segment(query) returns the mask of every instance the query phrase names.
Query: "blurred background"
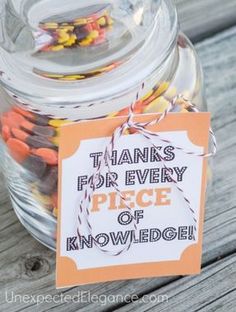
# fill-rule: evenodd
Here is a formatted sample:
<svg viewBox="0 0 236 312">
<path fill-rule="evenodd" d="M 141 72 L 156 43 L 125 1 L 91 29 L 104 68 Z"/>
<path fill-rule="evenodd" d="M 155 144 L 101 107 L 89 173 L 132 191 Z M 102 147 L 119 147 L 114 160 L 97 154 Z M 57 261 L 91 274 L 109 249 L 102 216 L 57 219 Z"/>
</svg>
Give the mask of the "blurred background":
<svg viewBox="0 0 236 312">
<path fill-rule="evenodd" d="M 182 29 L 194 42 L 199 41 L 203 39 L 228 28 L 232 26 L 236 25 L 236 0 L 224 0 L 226 1 L 218 0 L 174 0 L 173 2 L 176 4 L 178 11 L 180 23 Z"/>
</svg>

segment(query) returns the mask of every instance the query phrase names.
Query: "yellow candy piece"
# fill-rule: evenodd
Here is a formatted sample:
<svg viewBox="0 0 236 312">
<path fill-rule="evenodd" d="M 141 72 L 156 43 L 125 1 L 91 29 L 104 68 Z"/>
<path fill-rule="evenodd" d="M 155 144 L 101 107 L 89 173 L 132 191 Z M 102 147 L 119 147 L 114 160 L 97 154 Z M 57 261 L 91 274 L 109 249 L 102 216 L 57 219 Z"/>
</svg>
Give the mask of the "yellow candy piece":
<svg viewBox="0 0 236 312">
<path fill-rule="evenodd" d="M 59 137 L 53 137 L 51 140 L 51 141 L 55 146 L 59 146 Z"/>
<path fill-rule="evenodd" d="M 78 80 L 83 79 L 86 77 L 83 75 L 72 75 L 70 76 L 66 76 L 65 79 L 73 79 Z"/>
<path fill-rule="evenodd" d="M 58 43 L 63 43 L 67 42 L 70 38 L 69 34 L 65 33 L 61 33 L 63 34 L 60 34 L 60 36 L 58 40 Z"/>
<path fill-rule="evenodd" d="M 73 40 L 68 40 L 68 41 L 64 43 L 64 47 L 70 47 L 76 42 L 71 41 Z"/>
<path fill-rule="evenodd" d="M 56 52 L 59 51 L 63 50 L 64 48 L 64 46 L 62 45 L 58 45 L 53 47 L 52 46 L 51 50 Z"/>
<path fill-rule="evenodd" d="M 73 45 L 76 41 L 77 38 L 76 35 L 71 35 L 69 39 L 69 40 L 64 43 L 64 46 L 69 46 Z"/>
<path fill-rule="evenodd" d="M 169 87 L 170 83 L 168 82 L 164 82 L 162 83 L 161 83 L 157 90 L 154 92 L 155 96 L 159 97 L 161 95 L 166 92 Z"/>
<path fill-rule="evenodd" d="M 114 65 L 109 65 L 111 66 L 105 66 L 107 67 L 97 69 L 97 71 L 95 72 L 100 72 L 101 73 L 109 71 L 113 69 L 114 67 Z"/>
<path fill-rule="evenodd" d="M 94 22 L 94 18 L 90 17 L 89 18 L 88 16 L 86 20 L 87 24 Z"/>
<path fill-rule="evenodd" d="M 75 27 L 73 25 L 70 25 L 66 26 L 61 26 L 60 29 L 62 30 L 69 31 L 73 31 Z"/>
<path fill-rule="evenodd" d="M 49 123 L 49 125 L 53 127 L 58 128 L 64 125 L 71 123 L 70 121 L 65 120 L 53 119 L 55 120 L 50 120 Z"/>
<path fill-rule="evenodd" d="M 43 75 L 49 78 L 60 78 L 65 77 L 63 75 L 55 74 L 45 74 Z"/>
<path fill-rule="evenodd" d="M 102 73 L 104 70 L 99 68 L 98 69 L 88 72 L 88 74 L 92 74 L 96 75 L 97 73 L 97 75 Z"/>
<path fill-rule="evenodd" d="M 78 75 L 72 75 L 70 76 L 66 76 L 62 78 L 59 79 L 65 81 L 67 80 L 70 81 L 74 81 L 84 79 L 85 77 L 86 76 Z"/>
<path fill-rule="evenodd" d="M 76 81 L 77 79 L 73 77 L 63 77 L 65 78 L 61 78 L 60 80 L 65 81 Z"/>
<path fill-rule="evenodd" d="M 60 35 L 61 33 L 61 35 L 69 33 L 68 32 L 68 30 L 66 28 L 62 27 L 59 28 L 55 31 Z"/>
<path fill-rule="evenodd" d="M 77 19 L 75 20 L 74 20 L 73 24 L 76 26 L 84 25 L 87 24 L 87 19 Z"/>
<path fill-rule="evenodd" d="M 90 32 L 87 38 L 89 39 L 93 39 L 93 40 L 98 38 L 99 36 L 99 32 L 95 30 L 91 32 Z"/>
<path fill-rule="evenodd" d="M 144 109 L 144 113 L 164 113 L 165 111 L 169 106 L 170 105 L 168 101 L 163 97 L 159 97 L 152 102 Z"/>
<path fill-rule="evenodd" d="M 48 29 L 54 29 L 58 28 L 58 24 L 56 23 L 46 23 L 42 26 Z"/>
<path fill-rule="evenodd" d="M 70 38 L 71 39 L 72 39 L 76 40 L 77 38 L 78 37 L 74 34 L 72 34 Z"/>
<path fill-rule="evenodd" d="M 78 44 L 83 47 L 88 46 L 92 43 L 93 40 L 92 39 L 87 37 L 87 38 L 83 40 Z"/>
<path fill-rule="evenodd" d="M 69 39 L 68 41 L 64 43 L 65 48 L 66 47 L 69 47 L 73 45 L 75 42 L 75 40 Z"/>
<path fill-rule="evenodd" d="M 101 17 L 98 21 L 98 24 L 101 26 L 105 26 L 106 25 L 106 21 L 105 17 Z"/>
</svg>

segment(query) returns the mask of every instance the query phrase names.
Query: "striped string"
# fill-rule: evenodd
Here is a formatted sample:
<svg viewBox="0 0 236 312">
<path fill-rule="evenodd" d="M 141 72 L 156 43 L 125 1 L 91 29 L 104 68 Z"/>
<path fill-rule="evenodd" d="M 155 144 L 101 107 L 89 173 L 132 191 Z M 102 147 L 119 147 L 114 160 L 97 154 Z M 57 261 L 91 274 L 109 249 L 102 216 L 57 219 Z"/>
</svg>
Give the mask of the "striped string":
<svg viewBox="0 0 236 312">
<path fill-rule="evenodd" d="M 193 225 L 194 232 L 192 236 L 194 242 L 196 239 L 195 235 L 197 231 L 197 218 L 194 209 L 192 208 L 190 200 L 186 196 L 184 190 L 180 187 L 176 179 L 173 178 L 173 173 L 170 168 L 167 167 L 165 159 L 159 154 L 157 145 L 153 141 L 153 137 L 164 143 L 168 143 L 176 149 L 188 155 L 204 158 L 208 158 L 215 155 L 217 150 L 217 144 L 215 136 L 211 128 L 210 128 L 209 132 L 212 142 L 212 151 L 208 153 L 196 153 L 175 145 L 174 143 L 161 137 L 158 133 L 145 129 L 151 126 L 157 125 L 163 121 L 169 113 L 173 112 L 176 107 L 179 106 L 179 100 L 183 101 L 187 106 L 188 111 L 197 113 L 199 111 L 196 106 L 187 99 L 181 94 L 169 101 L 169 105 L 162 115 L 150 122 L 142 123 L 134 121 L 135 112 L 134 114 L 135 105 L 139 97 L 140 91 L 144 90 L 144 84 L 143 84 L 134 101 L 130 106 L 127 120 L 115 130 L 99 162 L 95 172 L 91 178 L 91 182 L 84 191 L 84 195 L 79 205 L 77 234 L 79 239 L 81 239 L 80 227 L 82 227 L 84 218 L 88 232 L 91 236 L 96 247 L 102 252 L 111 256 L 118 256 L 128 251 L 133 243 L 133 236 L 131 235 L 130 241 L 118 251 L 112 251 L 102 247 L 93 235 L 93 230 L 90 221 L 90 212 L 89 208 L 94 194 L 99 177 L 104 168 L 107 168 L 109 178 L 111 182 L 111 185 L 123 202 L 132 219 L 132 227 L 135 234 L 137 231 L 137 223 L 132 211 L 134 210 L 128 205 L 125 197 L 119 188 L 119 186 L 112 173 L 111 166 L 111 155 L 115 148 L 115 144 L 124 133 L 127 130 L 131 129 L 142 135 L 155 148 L 163 166 L 171 182 L 173 183 L 185 202 L 186 206 L 192 217 L 194 227 Z"/>
</svg>

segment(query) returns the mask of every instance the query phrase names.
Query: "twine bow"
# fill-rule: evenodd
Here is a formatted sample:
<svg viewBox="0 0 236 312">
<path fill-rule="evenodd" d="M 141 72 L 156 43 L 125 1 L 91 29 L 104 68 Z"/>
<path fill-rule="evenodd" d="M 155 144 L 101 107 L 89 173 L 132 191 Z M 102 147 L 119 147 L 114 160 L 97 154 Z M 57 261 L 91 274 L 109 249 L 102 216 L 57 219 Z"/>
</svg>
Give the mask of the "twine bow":
<svg viewBox="0 0 236 312">
<path fill-rule="evenodd" d="M 84 194 L 79 206 L 78 220 L 79 224 L 77 231 L 78 238 L 82 237 L 79 227 L 83 224 L 81 216 L 84 216 L 87 229 L 93 240 L 96 247 L 102 252 L 111 256 L 117 256 L 128 251 L 132 245 L 132 237 L 128 244 L 118 251 L 113 252 L 102 247 L 100 243 L 93 237 L 92 230 L 92 226 L 89 220 L 90 214 L 89 208 L 100 175 L 103 169 L 107 166 L 108 173 L 112 186 L 124 203 L 125 207 L 132 217 L 132 222 L 134 231 L 137 232 L 137 225 L 136 220 L 129 205 L 127 203 L 126 199 L 119 188 L 119 186 L 112 173 L 111 166 L 111 155 L 115 148 L 116 143 L 126 130 L 133 129 L 144 137 L 156 149 L 158 157 L 160 158 L 162 165 L 171 181 L 182 196 L 186 204 L 187 208 L 191 214 L 194 225 L 194 229 L 193 240 L 195 240 L 195 234 L 197 231 L 197 219 L 195 211 L 191 206 L 190 200 L 186 197 L 183 189 L 179 186 L 177 181 L 173 178 L 171 170 L 166 165 L 165 159 L 159 154 L 157 145 L 153 142 L 153 138 L 158 138 L 161 142 L 170 144 L 172 146 L 177 150 L 184 152 L 185 154 L 203 158 L 208 158 L 215 155 L 217 150 L 217 144 L 215 136 L 211 128 L 209 131 L 212 142 L 212 151 L 209 153 L 203 153 L 199 154 L 191 151 L 185 150 L 184 148 L 177 146 L 172 142 L 163 138 L 157 133 L 146 129 L 147 127 L 159 124 L 165 119 L 168 114 L 174 111 L 178 104 L 178 100 L 183 100 L 188 105 L 188 109 L 192 112 L 199 112 L 195 105 L 193 104 L 181 94 L 171 100 L 168 107 L 163 114 L 152 121 L 143 123 L 137 122 L 134 121 L 134 113 L 135 105 L 140 96 L 138 91 L 135 101 L 130 105 L 128 119 L 114 131 L 110 141 L 106 147 L 105 150 L 91 179 L 91 184 L 88 184 L 84 192 Z M 141 90 L 145 87 L 143 83 Z"/>
</svg>

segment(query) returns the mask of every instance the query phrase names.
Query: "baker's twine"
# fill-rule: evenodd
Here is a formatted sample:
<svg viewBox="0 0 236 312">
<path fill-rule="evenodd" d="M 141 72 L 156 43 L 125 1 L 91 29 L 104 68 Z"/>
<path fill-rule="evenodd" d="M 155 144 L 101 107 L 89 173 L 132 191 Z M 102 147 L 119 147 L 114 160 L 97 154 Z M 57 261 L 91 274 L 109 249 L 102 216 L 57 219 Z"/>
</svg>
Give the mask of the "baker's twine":
<svg viewBox="0 0 236 312">
<path fill-rule="evenodd" d="M 212 142 L 212 151 L 209 153 L 196 153 L 175 145 L 172 141 L 162 138 L 160 134 L 146 129 L 148 127 L 160 124 L 167 116 L 170 113 L 179 105 L 180 100 L 187 104 L 188 110 L 192 112 L 198 113 L 199 111 L 196 106 L 183 96 L 180 94 L 169 101 L 169 106 L 162 115 L 150 122 L 145 122 L 143 123 L 134 121 L 135 114 L 134 111 L 136 102 L 139 98 L 139 93 L 144 89 L 144 84 L 143 84 L 140 91 L 137 93 L 135 101 L 131 105 L 129 109 L 129 114 L 127 119 L 123 124 L 116 128 L 99 162 L 95 172 L 91 178 L 91 183 L 88 184 L 84 192 L 83 197 L 79 205 L 78 221 L 77 234 L 79 239 L 81 239 L 80 227 L 82 227 L 83 223 L 82 219 L 84 219 L 89 234 L 92 238 L 95 245 L 101 252 L 111 256 L 118 256 L 128 251 L 131 247 L 133 243 L 133 238 L 132 234 L 129 243 L 118 251 L 112 251 L 102 247 L 93 235 L 93 229 L 89 219 L 90 219 L 90 212 L 89 208 L 94 194 L 99 177 L 104 168 L 107 167 L 109 178 L 112 186 L 124 203 L 125 207 L 130 214 L 132 221 L 132 227 L 135 234 L 137 231 L 137 223 L 133 214 L 133 209 L 128 205 L 125 197 L 119 188 L 119 186 L 112 173 L 111 166 L 111 155 L 115 148 L 116 143 L 126 131 L 130 129 L 134 130 L 148 140 L 153 147 L 158 151 L 157 145 L 153 142 L 153 138 L 158 138 L 161 142 L 170 144 L 174 148 L 183 152 L 188 155 L 204 158 L 208 158 L 214 156 L 217 150 L 217 142 L 213 131 L 210 127 L 209 131 Z M 182 196 L 191 215 L 192 216 L 194 233 L 191 240 L 196 241 L 195 235 L 197 231 L 197 218 L 194 209 L 192 208 L 190 200 L 186 197 L 183 189 L 179 186 L 177 181 L 173 178 L 171 170 L 167 167 L 165 159 L 157 152 L 158 156 L 161 160 L 162 165 L 165 169 L 171 181 Z"/>
</svg>

